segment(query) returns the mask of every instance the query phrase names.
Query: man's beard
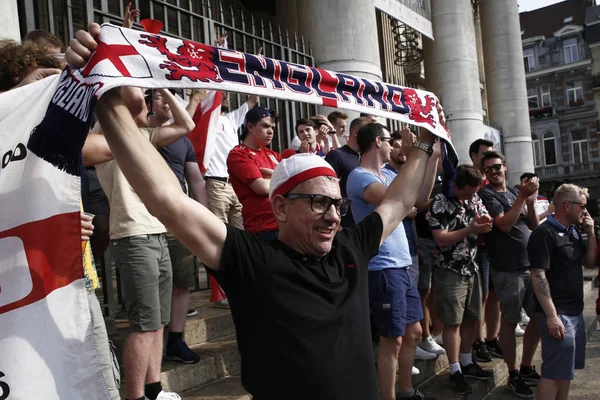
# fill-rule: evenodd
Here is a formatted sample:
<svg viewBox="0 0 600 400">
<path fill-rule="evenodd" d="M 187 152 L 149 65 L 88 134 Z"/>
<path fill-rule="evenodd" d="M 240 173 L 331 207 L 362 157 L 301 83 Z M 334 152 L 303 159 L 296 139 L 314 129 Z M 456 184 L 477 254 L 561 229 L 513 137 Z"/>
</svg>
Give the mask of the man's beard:
<svg viewBox="0 0 600 400">
<path fill-rule="evenodd" d="M 229 106 L 226 106 L 222 105 L 221 108 L 221 112 L 228 113 L 229 111 Z"/>
</svg>

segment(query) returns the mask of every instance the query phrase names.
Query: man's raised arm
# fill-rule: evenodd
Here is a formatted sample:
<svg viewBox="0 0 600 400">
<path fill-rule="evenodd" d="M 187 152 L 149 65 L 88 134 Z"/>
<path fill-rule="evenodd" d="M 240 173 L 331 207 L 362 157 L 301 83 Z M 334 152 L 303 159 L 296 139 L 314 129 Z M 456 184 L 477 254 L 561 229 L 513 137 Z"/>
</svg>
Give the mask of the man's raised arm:
<svg viewBox="0 0 600 400">
<path fill-rule="evenodd" d="M 157 128 L 156 137 L 156 143 L 157 147 L 164 147 L 178 140 L 182 137 L 186 135 L 194 129 L 195 124 L 185 108 L 168 89 L 158 89 L 170 108 L 173 116 L 173 124 L 168 125 Z"/>
<path fill-rule="evenodd" d="M 388 188 L 382 201 L 375 211 L 380 215 L 383 221 L 383 231 L 381 243 L 386 239 L 401 222 L 404 217 L 411 211 L 416 202 L 425 177 L 426 167 L 429 160 L 429 156 L 426 152 L 419 149 L 409 151 L 407 146 L 405 147 L 404 143 L 410 143 L 411 141 L 404 129 L 403 131 L 403 147 L 406 154 L 410 153 L 406 162 L 399 172 L 397 176 Z M 425 130 L 421 135 L 420 142 L 424 144 L 433 147 L 436 136 Z"/>
<path fill-rule="evenodd" d="M 141 134 L 118 91 L 112 90 L 103 95 L 98 102 L 96 113 L 106 139 L 121 170 L 150 213 L 155 216 L 205 264 L 213 270 L 218 270 L 226 235 L 226 226 L 206 208 L 184 194 L 176 178 L 162 157 L 147 139 Z"/>
</svg>

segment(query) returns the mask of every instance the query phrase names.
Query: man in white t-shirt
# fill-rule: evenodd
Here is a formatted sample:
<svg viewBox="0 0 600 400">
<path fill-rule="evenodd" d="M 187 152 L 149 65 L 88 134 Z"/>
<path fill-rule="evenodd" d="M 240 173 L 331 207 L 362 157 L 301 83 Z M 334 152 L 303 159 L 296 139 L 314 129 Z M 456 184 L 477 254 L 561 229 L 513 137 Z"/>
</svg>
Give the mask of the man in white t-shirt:
<svg viewBox="0 0 600 400">
<path fill-rule="evenodd" d="M 243 222 L 241 212 L 242 206 L 229 181 L 229 175 L 226 162 L 229 152 L 240 143 L 237 131 L 243 123 L 247 111 L 255 106 L 258 101 L 258 96 L 249 96 L 246 102 L 234 111 L 229 112 L 229 97 L 224 92 L 221 108 L 221 115 L 219 119 L 219 131 L 216 136 L 214 153 L 208 164 L 204 175 L 208 200 L 208 208 L 222 221 L 243 230 Z"/>
</svg>

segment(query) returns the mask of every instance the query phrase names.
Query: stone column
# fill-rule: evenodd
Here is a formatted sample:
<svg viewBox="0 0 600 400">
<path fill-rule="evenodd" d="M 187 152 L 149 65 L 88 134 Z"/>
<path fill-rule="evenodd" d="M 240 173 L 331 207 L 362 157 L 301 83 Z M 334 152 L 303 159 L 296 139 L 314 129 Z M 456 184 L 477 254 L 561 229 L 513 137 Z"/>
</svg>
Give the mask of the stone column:
<svg viewBox="0 0 600 400">
<path fill-rule="evenodd" d="M 373 0 L 333 0 L 325 2 L 321 0 L 303 0 L 295 2 L 277 1 L 277 14 L 279 18 L 288 13 L 297 13 L 298 32 L 310 41 L 316 66 L 320 68 L 376 80 L 382 80 L 382 72 L 380 64 L 379 43 L 377 28 L 376 11 Z M 332 110 L 322 106 L 321 112 L 326 114 Z M 351 120 L 359 113 L 348 112 Z M 296 2 L 296 9 L 291 9 Z"/>
<path fill-rule="evenodd" d="M 477 51 L 477 43 L 475 31 L 473 10 L 471 0 L 432 0 L 432 17 L 434 41 L 424 38 L 424 51 L 426 88 L 438 96 L 444 107 L 453 142 L 458 154 L 460 163 L 471 163 L 468 152 L 469 145 L 475 140 L 482 137 L 484 132 L 480 84 Z"/>
<path fill-rule="evenodd" d="M 19 25 L 19 19 L 17 5 L 17 0 L 3 0 L 0 4 L 0 39 L 11 39 L 19 42 L 21 41 L 21 37 Z"/>
<path fill-rule="evenodd" d="M 519 176 L 525 172 L 534 172 L 530 124 L 528 111 L 527 92 L 521 38 L 521 33 L 517 0 L 479 0 L 481 20 L 482 37 L 486 75 L 487 91 L 490 120 L 502 127 L 504 142 L 504 153 L 507 159 L 508 169 L 507 177 L 510 185 L 518 183 Z"/>
</svg>

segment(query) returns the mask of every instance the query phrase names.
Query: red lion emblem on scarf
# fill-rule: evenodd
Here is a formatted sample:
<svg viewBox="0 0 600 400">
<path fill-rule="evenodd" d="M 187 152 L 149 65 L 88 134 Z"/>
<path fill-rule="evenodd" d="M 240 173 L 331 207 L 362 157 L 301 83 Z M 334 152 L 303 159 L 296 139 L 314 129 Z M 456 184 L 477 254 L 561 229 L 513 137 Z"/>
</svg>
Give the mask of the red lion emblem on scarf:
<svg viewBox="0 0 600 400">
<path fill-rule="evenodd" d="M 436 102 L 435 98 L 429 95 L 425 95 L 426 102 L 424 105 L 416 90 L 409 88 L 403 88 L 403 97 L 405 105 L 410 109 L 409 118 L 418 123 L 426 123 L 430 125 L 435 129 L 436 127 L 436 123 L 434 119 L 433 111 L 436 110 Z"/>
<path fill-rule="evenodd" d="M 169 80 L 181 80 L 185 77 L 194 82 L 222 82 L 217 69 L 213 62 L 214 52 L 214 48 L 203 44 L 187 40 L 183 40 L 183 44 L 177 48 L 177 53 L 174 53 L 166 47 L 167 38 L 142 33 L 141 37 L 147 40 L 139 40 L 139 43 L 155 48 L 168 59 L 159 65 L 160 68 L 170 71 L 165 77 Z"/>
</svg>

